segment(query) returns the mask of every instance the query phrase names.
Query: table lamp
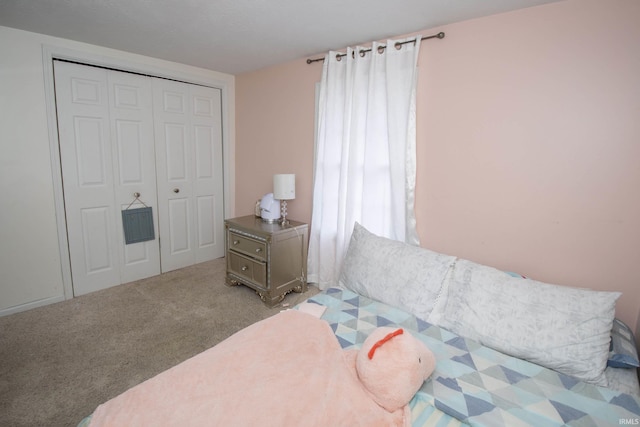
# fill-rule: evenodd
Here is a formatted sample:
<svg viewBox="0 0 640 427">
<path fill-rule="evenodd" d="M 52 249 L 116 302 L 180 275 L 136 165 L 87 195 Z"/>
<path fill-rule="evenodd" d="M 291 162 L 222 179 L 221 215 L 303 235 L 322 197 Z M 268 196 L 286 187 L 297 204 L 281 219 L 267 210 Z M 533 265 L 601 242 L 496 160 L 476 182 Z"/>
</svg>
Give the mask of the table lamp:
<svg viewBox="0 0 640 427">
<path fill-rule="evenodd" d="M 286 218 L 287 212 L 287 200 L 291 200 L 295 199 L 295 174 L 275 174 L 273 180 L 274 198 L 281 201 L 281 223 L 284 227 L 290 223 Z"/>
</svg>

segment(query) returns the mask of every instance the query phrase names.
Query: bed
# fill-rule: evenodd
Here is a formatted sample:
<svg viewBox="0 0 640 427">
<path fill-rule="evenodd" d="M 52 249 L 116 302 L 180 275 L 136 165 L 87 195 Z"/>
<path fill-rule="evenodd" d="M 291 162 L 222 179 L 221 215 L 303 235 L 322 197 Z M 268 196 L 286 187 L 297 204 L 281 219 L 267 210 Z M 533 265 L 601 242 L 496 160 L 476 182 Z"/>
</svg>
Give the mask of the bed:
<svg viewBox="0 0 640 427">
<path fill-rule="evenodd" d="M 586 383 L 560 373 L 491 349 L 475 341 L 461 337 L 447 330 L 421 320 L 405 311 L 360 295 L 347 289 L 331 288 L 311 298 L 310 301 L 328 307 L 322 318 L 329 322 L 344 349 L 360 346 L 368 334 L 377 326 L 398 325 L 419 337 L 434 352 L 437 362 L 436 370 L 429 381 L 425 382 L 410 404 L 413 426 L 454 426 L 463 425 L 486 426 L 515 426 L 519 425 L 540 426 L 596 426 L 630 424 L 640 419 L 639 396 Z M 628 369 L 620 374 L 634 376 L 635 370 Z M 633 378 L 625 377 L 633 385 Z"/>
<path fill-rule="evenodd" d="M 314 296 L 293 310 L 315 309 L 334 335 L 324 344 L 313 335 L 309 343 L 328 348 L 334 338 L 342 350 L 357 349 L 374 329 L 384 326 L 400 327 L 414 335 L 434 353 L 437 362 L 435 370 L 409 403 L 412 426 L 601 426 L 636 425 L 640 423 L 640 392 L 637 375 L 638 357 L 631 330 L 615 317 L 615 303 L 620 293 L 571 288 L 538 282 L 461 259 L 378 237 L 356 223 L 338 284 Z M 309 376 L 306 390 L 292 391 L 293 384 L 301 381 L 290 379 L 286 386 L 295 395 L 304 396 L 296 406 L 300 411 L 289 410 L 284 418 L 263 417 L 261 425 L 327 425 L 327 417 L 321 421 L 306 416 L 316 410 L 325 415 L 336 409 L 332 425 L 351 425 L 343 411 L 354 411 L 349 407 L 350 391 L 343 396 L 335 382 L 317 386 Z M 262 378 L 260 373 L 274 366 L 261 366 L 261 358 L 242 364 L 248 383 L 238 387 L 237 394 L 247 398 L 229 410 L 239 412 L 257 411 L 252 393 L 262 397 L 258 409 L 283 404 L 281 396 L 269 392 L 268 383 L 278 375 Z M 239 341 L 233 337 L 207 351 L 207 357 L 217 357 L 220 353 L 237 354 L 246 345 L 260 353 L 293 345 L 311 334 L 309 327 L 298 324 L 301 336 L 295 339 L 295 325 L 288 321 L 281 341 L 251 342 L 229 350 L 229 342 Z M 220 412 L 219 389 L 210 404 L 219 411 L 212 415 L 202 412 L 209 425 L 229 425 L 229 418 Z M 304 347 L 297 354 L 308 353 L 308 358 L 291 360 L 314 372 L 313 356 L 320 350 Z M 209 374 L 229 370 L 229 362 L 214 358 L 204 369 Z M 157 387 L 171 389 L 175 385 L 169 375 L 163 373 L 150 381 Z M 330 394 L 339 399 L 337 406 L 320 400 Z M 183 415 L 181 425 L 200 425 Z M 130 391 L 116 398 L 127 406 Z M 174 378 L 183 365 L 194 364 L 190 359 L 172 370 Z M 145 397 L 144 383 L 131 389 Z M 80 422 L 82 427 L 92 425 L 92 416 Z M 181 405 L 161 398 L 161 405 Z M 195 356 L 201 365 L 205 355 Z M 324 380 L 335 375 L 321 374 Z M 250 326 L 255 332 L 261 325 Z M 145 411 L 136 407 L 132 411 Z"/>
</svg>

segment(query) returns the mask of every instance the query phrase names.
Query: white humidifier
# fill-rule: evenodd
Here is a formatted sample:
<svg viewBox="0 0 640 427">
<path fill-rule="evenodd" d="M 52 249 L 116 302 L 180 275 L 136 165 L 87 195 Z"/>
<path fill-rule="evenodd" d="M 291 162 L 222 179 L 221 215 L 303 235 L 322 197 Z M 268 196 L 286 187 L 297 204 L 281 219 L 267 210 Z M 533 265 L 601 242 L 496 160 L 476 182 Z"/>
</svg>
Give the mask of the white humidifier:
<svg viewBox="0 0 640 427">
<path fill-rule="evenodd" d="M 274 198 L 273 193 L 269 193 L 262 197 L 260 204 L 260 208 L 261 216 L 262 220 L 269 223 L 273 223 L 279 220 L 280 216 L 280 201 Z"/>
</svg>

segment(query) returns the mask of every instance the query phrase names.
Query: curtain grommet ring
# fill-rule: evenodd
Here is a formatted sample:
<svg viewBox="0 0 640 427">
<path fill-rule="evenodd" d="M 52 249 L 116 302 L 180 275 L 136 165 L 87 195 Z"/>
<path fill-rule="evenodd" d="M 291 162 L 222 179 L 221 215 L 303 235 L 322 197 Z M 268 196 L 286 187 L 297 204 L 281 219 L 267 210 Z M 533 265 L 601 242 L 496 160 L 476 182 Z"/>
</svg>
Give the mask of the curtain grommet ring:
<svg viewBox="0 0 640 427">
<path fill-rule="evenodd" d="M 397 50 L 401 50 L 402 46 L 402 43 L 398 42 L 396 42 L 394 46 L 396 49 Z"/>
<path fill-rule="evenodd" d="M 385 48 L 385 46 L 381 46 L 383 45 L 379 46 L 378 46 L 377 50 L 379 54 L 385 53 L 384 52 Z"/>
</svg>

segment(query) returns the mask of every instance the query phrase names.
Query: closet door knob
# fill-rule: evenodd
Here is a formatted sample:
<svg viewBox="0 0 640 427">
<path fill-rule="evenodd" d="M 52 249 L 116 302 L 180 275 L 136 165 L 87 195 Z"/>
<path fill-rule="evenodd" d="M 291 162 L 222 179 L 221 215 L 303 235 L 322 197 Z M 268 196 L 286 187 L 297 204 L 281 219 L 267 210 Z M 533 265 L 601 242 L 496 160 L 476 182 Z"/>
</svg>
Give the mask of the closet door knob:
<svg viewBox="0 0 640 427">
<path fill-rule="evenodd" d="M 177 188 L 174 188 L 173 191 L 174 193 L 178 193 L 181 191 Z"/>
</svg>

